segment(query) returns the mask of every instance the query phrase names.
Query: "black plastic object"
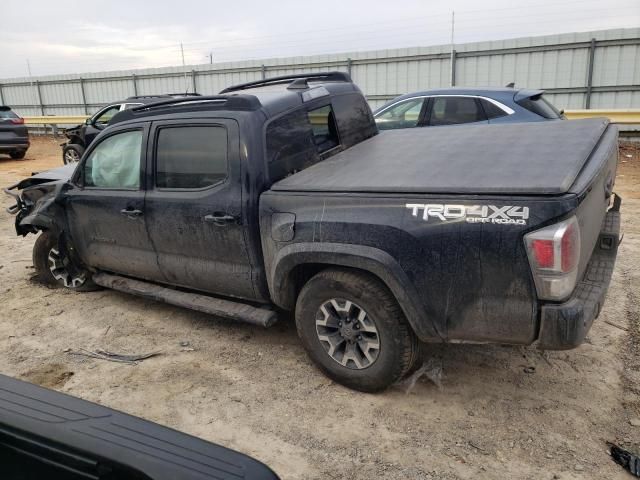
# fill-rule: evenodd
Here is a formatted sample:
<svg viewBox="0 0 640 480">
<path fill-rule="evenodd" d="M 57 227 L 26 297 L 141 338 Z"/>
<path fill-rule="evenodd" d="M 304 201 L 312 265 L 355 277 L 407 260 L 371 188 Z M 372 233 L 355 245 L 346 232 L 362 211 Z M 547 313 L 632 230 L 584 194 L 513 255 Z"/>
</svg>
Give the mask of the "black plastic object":
<svg viewBox="0 0 640 480">
<path fill-rule="evenodd" d="M 242 480 L 278 480 L 277 475 L 263 464 L 245 455 L 165 427 L 73 397 L 4 376 L 0 375 L 0 477 L 4 480 L 54 479 L 59 480 L 93 479 L 100 480 Z"/>
<path fill-rule="evenodd" d="M 608 443 L 612 459 L 636 477 L 640 477 L 640 457 L 628 451 L 623 449 L 615 444 Z"/>
</svg>

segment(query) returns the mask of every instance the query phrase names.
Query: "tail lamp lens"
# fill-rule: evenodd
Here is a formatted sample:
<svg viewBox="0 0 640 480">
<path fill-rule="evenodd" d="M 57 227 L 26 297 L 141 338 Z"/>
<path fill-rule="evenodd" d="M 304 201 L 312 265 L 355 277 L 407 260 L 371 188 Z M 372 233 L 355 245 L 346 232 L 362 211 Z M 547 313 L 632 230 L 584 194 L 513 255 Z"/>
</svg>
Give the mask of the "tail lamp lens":
<svg viewBox="0 0 640 480">
<path fill-rule="evenodd" d="M 562 300 L 569 296 L 575 287 L 577 279 L 577 273 L 580 255 L 580 232 L 578 222 L 574 216 L 567 220 L 535 231 L 525 235 L 525 243 L 539 299 L 556 300 Z"/>
<path fill-rule="evenodd" d="M 11 118 L 10 121 L 11 123 L 16 124 L 24 124 L 24 119 L 22 118 Z"/>
</svg>

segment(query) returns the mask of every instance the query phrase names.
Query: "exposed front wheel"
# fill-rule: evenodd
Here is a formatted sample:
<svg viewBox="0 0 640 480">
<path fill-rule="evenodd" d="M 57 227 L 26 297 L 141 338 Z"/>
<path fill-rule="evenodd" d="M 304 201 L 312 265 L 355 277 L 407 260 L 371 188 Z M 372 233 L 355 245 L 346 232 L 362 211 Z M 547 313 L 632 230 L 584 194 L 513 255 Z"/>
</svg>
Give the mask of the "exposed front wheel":
<svg viewBox="0 0 640 480">
<path fill-rule="evenodd" d="M 40 234 L 36 240 L 33 250 L 33 261 L 36 273 L 36 278 L 41 282 L 50 285 L 64 287 L 78 291 L 91 291 L 99 288 L 91 279 L 91 272 L 81 268 L 74 264 L 64 250 L 59 244 L 58 238 L 50 232 L 45 231 Z"/>
<path fill-rule="evenodd" d="M 63 148 L 63 163 L 65 164 L 78 163 L 84 152 L 84 148 L 80 145 L 74 144 L 66 144 Z"/>
<path fill-rule="evenodd" d="M 347 270 L 330 269 L 321 272 L 308 281 L 300 293 L 296 307 L 296 323 L 299 335 L 309 356 L 326 375 L 347 387 L 366 392 L 373 392 L 383 390 L 402 378 L 410 369 L 418 353 L 418 343 L 394 297 L 378 279 L 363 273 Z"/>
<path fill-rule="evenodd" d="M 26 155 L 26 150 L 22 150 L 24 151 L 20 151 L 12 152 L 10 153 L 10 157 L 13 159 L 23 159 Z"/>
</svg>

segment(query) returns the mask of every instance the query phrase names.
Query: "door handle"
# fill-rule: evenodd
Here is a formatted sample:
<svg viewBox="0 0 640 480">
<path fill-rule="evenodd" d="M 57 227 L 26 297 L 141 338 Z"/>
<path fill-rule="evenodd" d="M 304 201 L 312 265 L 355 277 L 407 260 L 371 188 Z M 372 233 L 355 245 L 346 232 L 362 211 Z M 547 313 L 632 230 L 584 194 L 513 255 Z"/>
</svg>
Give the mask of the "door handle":
<svg viewBox="0 0 640 480">
<path fill-rule="evenodd" d="M 144 213 L 140 210 L 126 208 L 128 209 L 121 209 L 120 213 L 131 218 L 137 217 L 142 215 Z"/>
<path fill-rule="evenodd" d="M 213 214 L 208 214 L 203 217 L 204 221 L 208 223 L 212 223 L 217 226 L 224 226 L 228 224 L 237 222 L 237 217 L 232 215 L 221 213 L 215 213 Z"/>
</svg>

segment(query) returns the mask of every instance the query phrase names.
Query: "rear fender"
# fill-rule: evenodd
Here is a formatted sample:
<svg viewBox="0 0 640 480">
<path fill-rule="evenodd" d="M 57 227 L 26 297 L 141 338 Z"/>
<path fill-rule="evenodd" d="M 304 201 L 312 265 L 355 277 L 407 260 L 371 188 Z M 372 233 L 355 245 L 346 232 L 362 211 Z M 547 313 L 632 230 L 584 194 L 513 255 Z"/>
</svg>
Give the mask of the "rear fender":
<svg viewBox="0 0 640 480">
<path fill-rule="evenodd" d="M 293 310 L 300 285 L 296 285 L 296 279 L 293 273 L 297 267 L 307 264 L 348 267 L 365 271 L 375 276 L 385 284 L 393 294 L 415 333 L 423 341 L 443 340 L 444 335 L 436 327 L 431 319 L 426 318 L 424 306 L 419 303 L 420 296 L 406 274 L 392 256 L 378 248 L 358 245 L 330 243 L 299 243 L 289 245 L 278 251 L 269 273 L 268 282 L 272 300 L 277 305 L 287 310 Z"/>
</svg>

